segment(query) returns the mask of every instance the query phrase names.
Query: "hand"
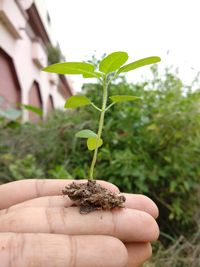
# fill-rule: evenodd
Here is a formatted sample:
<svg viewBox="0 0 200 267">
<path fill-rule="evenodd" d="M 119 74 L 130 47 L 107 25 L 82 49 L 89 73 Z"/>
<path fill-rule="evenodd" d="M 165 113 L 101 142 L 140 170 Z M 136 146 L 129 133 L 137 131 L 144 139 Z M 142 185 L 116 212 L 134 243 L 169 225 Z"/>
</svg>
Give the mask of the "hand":
<svg viewBox="0 0 200 267">
<path fill-rule="evenodd" d="M 67 180 L 23 180 L 6 184 L 0 186 L 0 267 L 39 267 L 67 267 L 134 267 L 139 266 L 151 256 L 151 247 L 150 242 L 157 239 L 159 234 L 159 230 L 154 218 L 158 217 L 158 210 L 155 204 L 148 198 L 142 195 L 124 194 L 126 198 L 125 208 L 108 211 L 97 211 L 84 215 L 80 214 L 78 208 L 71 206 L 71 201 L 61 195 L 62 189 L 73 181 Z M 101 181 L 97 181 L 114 192 L 118 192 L 118 190 L 114 185 Z"/>
</svg>

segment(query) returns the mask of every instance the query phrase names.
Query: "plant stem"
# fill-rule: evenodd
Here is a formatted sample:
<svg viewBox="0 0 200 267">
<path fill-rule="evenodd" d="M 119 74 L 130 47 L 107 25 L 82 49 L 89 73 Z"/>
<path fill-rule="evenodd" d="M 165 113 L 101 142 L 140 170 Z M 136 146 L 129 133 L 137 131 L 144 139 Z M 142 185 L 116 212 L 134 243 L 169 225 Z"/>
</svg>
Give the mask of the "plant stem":
<svg viewBox="0 0 200 267">
<path fill-rule="evenodd" d="M 103 128 L 105 112 L 106 112 L 106 108 L 108 92 L 107 88 L 108 86 L 107 81 L 107 77 L 106 74 L 103 80 L 103 96 L 101 112 L 99 122 L 99 126 L 97 135 L 97 139 L 96 143 L 97 145 L 98 144 L 101 137 L 102 132 Z M 96 144 L 96 147 L 94 151 L 92 162 L 90 168 L 89 175 L 89 179 L 93 179 L 94 168 L 97 160 L 98 148 L 98 147 Z"/>
<path fill-rule="evenodd" d="M 101 109 L 96 106 L 92 101 L 91 104 L 96 110 L 97 110 L 101 112 Z"/>
<path fill-rule="evenodd" d="M 116 105 L 116 102 L 111 103 L 108 107 L 107 105 L 106 111 L 111 108 L 115 103 Z"/>
</svg>

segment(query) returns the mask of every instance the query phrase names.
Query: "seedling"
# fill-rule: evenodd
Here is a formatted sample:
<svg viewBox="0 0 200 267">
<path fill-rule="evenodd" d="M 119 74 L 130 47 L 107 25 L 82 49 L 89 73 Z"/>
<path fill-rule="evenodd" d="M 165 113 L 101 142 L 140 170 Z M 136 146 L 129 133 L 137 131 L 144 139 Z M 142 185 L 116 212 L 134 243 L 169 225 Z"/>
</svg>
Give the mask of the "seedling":
<svg viewBox="0 0 200 267">
<path fill-rule="evenodd" d="M 123 196 L 117 196 L 110 192 L 108 192 L 103 188 L 101 203 L 97 203 L 93 193 L 98 193 L 102 191 L 102 187 L 97 186 L 95 181 L 91 181 L 94 179 L 94 170 L 97 160 L 98 150 L 103 144 L 102 134 L 103 130 L 105 113 L 114 105 L 126 101 L 135 101 L 141 98 L 131 95 L 115 95 L 109 96 L 109 86 L 121 73 L 125 73 L 143 66 L 159 62 L 161 59 L 156 56 L 144 58 L 124 65 L 128 58 L 128 54 L 125 52 L 118 51 L 120 52 L 113 52 L 107 56 L 100 62 L 97 71 L 93 64 L 85 62 L 69 62 L 53 64 L 45 68 L 43 71 L 61 74 L 74 74 L 81 75 L 85 78 L 97 78 L 102 86 L 102 104 L 100 108 L 87 97 L 82 95 L 75 95 L 68 98 L 65 104 L 65 108 L 75 108 L 90 105 L 100 113 L 97 133 L 89 129 L 84 129 L 75 134 L 77 138 L 86 138 L 87 148 L 91 151 L 93 151 L 93 155 L 91 165 L 89 171 L 89 178 L 87 188 L 91 187 L 93 192 L 88 201 L 88 197 L 84 197 L 80 202 L 80 196 L 77 196 L 77 192 L 81 187 L 73 182 L 72 186 L 66 187 L 66 190 L 63 190 L 63 193 L 68 195 L 72 199 L 76 201 L 79 200 L 79 204 L 82 208 L 82 212 L 88 212 L 95 209 L 101 208 L 106 209 L 110 209 L 117 206 L 121 207 L 125 199 Z M 104 202 L 109 198 L 110 204 Z M 112 103 L 107 104 L 109 98 Z M 108 193 L 107 197 L 104 196 Z M 87 189 L 85 188 L 81 192 Z"/>
</svg>

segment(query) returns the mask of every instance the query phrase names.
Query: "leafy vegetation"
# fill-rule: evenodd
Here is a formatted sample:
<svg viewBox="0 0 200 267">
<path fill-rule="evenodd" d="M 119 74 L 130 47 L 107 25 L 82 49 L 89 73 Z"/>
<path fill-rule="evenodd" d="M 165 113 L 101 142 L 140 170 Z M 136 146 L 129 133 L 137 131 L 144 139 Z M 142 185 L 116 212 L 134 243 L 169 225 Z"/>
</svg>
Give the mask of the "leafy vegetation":
<svg viewBox="0 0 200 267">
<path fill-rule="evenodd" d="M 58 62 L 64 61 L 65 59 L 65 57 L 63 56 L 61 51 L 59 45 L 55 46 L 52 46 L 50 43 L 47 47 L 48 59 L 48 64 L 54 64 Z"/>
</svg>

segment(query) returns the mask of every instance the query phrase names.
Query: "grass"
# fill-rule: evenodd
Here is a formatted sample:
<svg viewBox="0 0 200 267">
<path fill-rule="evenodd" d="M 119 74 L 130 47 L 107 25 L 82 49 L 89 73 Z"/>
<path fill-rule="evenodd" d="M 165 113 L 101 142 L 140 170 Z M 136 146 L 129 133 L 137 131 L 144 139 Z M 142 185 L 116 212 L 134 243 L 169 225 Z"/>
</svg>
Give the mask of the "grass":
<svg viewBox="0 0 200 267">
<path fill-rule="evenodd" d="M 189 238 L 183 237 L 185 236 L 180 236 L 172 245 L 167 248 L 163 248 L 165 247 L 159 242 L 156 244 L 158 245 L 150 261 L 144 264 L 143 267 L 200 267 L 200 215 L 199 208 L 194 216 L 195 220 L 198 222 L 198 226 L 199 226 L 196 232 Z M 200 187 L 199 189 L 198 197 L 199 201 L 199 205 L 200 203 Z"/>
</svg>

